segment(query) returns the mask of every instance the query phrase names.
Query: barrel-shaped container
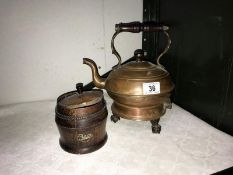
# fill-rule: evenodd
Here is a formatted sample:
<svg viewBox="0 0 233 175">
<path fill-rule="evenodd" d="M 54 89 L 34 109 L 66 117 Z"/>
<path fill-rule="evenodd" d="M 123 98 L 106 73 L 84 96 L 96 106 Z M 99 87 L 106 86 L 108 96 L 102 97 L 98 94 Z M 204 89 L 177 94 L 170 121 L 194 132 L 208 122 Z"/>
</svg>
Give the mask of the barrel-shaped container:
<svg viewBox="0 0 233 175">
<path fill-rule="evenodd" d="M 106 142 L 107 138 L 106 127 L 106 121 L 108 113 L 106 107 L 106 103 L 104 99 L 102 90 L 93 90 L 91 91 L 72 91 L 64 94 L 58 97 L 57 102 L 55 113 L 55 119 L 60 135 L 59 143 L 62 149 L 70 153 L 79 154 L 83 154 L 92 152 L 97 150 L 103 146 Z"/>
</svg>

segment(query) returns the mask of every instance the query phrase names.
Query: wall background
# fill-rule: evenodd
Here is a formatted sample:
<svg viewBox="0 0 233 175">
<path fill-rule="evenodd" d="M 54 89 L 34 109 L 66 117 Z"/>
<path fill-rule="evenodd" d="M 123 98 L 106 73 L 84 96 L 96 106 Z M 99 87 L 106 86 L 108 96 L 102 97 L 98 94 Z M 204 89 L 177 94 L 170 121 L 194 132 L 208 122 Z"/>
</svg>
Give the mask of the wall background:
<svg viewBox="0 0 233 175">
<path fill-rule="evenodd" d="M 76 0 L 55 0 L 51 1 L 29 0 L 1 0 L 0 3 L 0 99 L 0 105 L 14 103 L 50 99 L 54 99 L 60 94 L 74 89 L 76 82 L 82 82 L 85 84 L 91 81 L 91 72 L 90 68 L 82 64 L 82 57 L 88 57 L 93 58 L 100 67 L 100 73 L 103 74 L 109 70 L 117 63 L 117 59 L 111 54 L 110 43 L 111 37 L 114 32 L 114 24 L 121 22 L 142 21 L 142 0 Z M 141 47 L 141 35 L 137 34 L 123 33 L 116 40 L 116 45 L 124 61 L 132 56 L 134 50 Z"/>
</svg>

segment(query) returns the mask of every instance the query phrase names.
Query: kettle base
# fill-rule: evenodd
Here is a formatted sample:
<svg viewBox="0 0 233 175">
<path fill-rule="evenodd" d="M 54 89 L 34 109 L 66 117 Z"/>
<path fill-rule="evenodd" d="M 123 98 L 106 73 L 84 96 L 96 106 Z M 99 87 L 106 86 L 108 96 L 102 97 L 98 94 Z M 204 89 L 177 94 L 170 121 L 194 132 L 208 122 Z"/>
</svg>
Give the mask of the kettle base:
<svg viewBox="0 0 233 175">
<path fill-rule="evenodd" d="M 111 117 L 111 121 L 115 123 L 121 119 L 119 118 L 121 118 L 138 121 L 150 121 L 152 125 L 151 127 L 152 129 L 152 133 L 160 133 L 161 129 L 161 127 L 159 124 L 160 117 L 165 114 L 166 110 L 163 106 L 161 103 L 161 105 L 145 107 L 135 107 L 127 106 L 122 104 L 116 103 L 118 102 L 113 102 L 112 107 L 111 107 L 113 115 Z"/>
<path fill-rule="evenodd" d="M 119 117 L 119 118 L 123 118 L 131 120 L 140 121 L 152 121 L 158 119 L 163 115 L 165 114 L 166 110 L 166 109 L 163 104 L 158 105 L 154 106 L 140 107 L 129 106 L 115 102 L 114 101 L 111 107 L 111 108 L 113 115 Z M 111 117 L 111 119 L 115 118 L 117 117 Z M 118 118 L 117 122 L 119 120 Z"/>
</svg>

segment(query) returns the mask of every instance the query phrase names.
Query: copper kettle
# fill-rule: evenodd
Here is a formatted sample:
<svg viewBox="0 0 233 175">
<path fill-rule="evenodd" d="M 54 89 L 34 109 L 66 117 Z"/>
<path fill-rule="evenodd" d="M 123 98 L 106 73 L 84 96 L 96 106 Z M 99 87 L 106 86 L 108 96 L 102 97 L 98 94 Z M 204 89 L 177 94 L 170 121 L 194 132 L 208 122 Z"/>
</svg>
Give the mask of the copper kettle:
<svg viewBox="0 0 233 175">
<path fill-rule="evenodd" d="M 138 22 L 132 22 L 130 23 L 120 23 L 115 25 L 115 32 L 112 38 L 111 44 L 112 52 L 118 59 L 118 64 L 113 68 L 108 77 L 104 79 L 99 75 L 96 63 L 92 60 L 87 58 L 83 58 L 83 63 L 89 65 L 92 70 L 93 81 L 96 87 L 105 89 L 109 95 L 114 101 L 111 108 L 113 114 L 110 119 L 115 122 L 122 118 L 139 121 L 151 121 L 152 125 L 152 133 L 160 133 L 161 127 L 158 123 L 160 118 L 165 112 L 167 108 L 171 108 L 170 95 L 174 87 L 169 74 L 160 63 L 160 59 L 168 50 L 171 44 L 171 40 L 167 31 L 169 27 L 161 25 L 158 25 L 152 22 L 146 22 L 142 23 Z M 157 64 L 154 64 L 145 60 L 144 53 L 141 49 L 136 50 L 134 54 L 135 60 L 125 64 L 121 65 L 121 58 L 114 45 L 114 40 L 117 35 L 122 32 L 127 32 L 138 33 L 142 31 L 145 32 L 151 32 L 162 31 L 166 36 L 168 41 L 165 50 L 157 57 Z"/>
</svg>

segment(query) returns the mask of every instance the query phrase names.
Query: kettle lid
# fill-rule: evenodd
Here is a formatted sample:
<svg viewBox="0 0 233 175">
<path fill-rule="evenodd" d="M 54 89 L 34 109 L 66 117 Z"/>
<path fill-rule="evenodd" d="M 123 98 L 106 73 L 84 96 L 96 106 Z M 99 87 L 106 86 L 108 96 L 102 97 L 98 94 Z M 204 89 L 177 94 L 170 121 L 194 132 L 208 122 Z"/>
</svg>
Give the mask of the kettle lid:
<svg viewBox="0 0 233 175">
<path fill-rule="evenodd" d="M 139 77 L 143 79 L 144 78 L 155 77 L 153 78 L 158 77 L 164 76 L 168 74 L 166 70 L 162 67 L 145 60 L 144 51 L 141 49 L 137 49 L 134 53 L 135 61 L 132 61 L 122 65 L 119 71 L 122 72 L 122 77 L 131 77 L 131 78 L 135 77 L 139 78 Z"/>
</svg>

